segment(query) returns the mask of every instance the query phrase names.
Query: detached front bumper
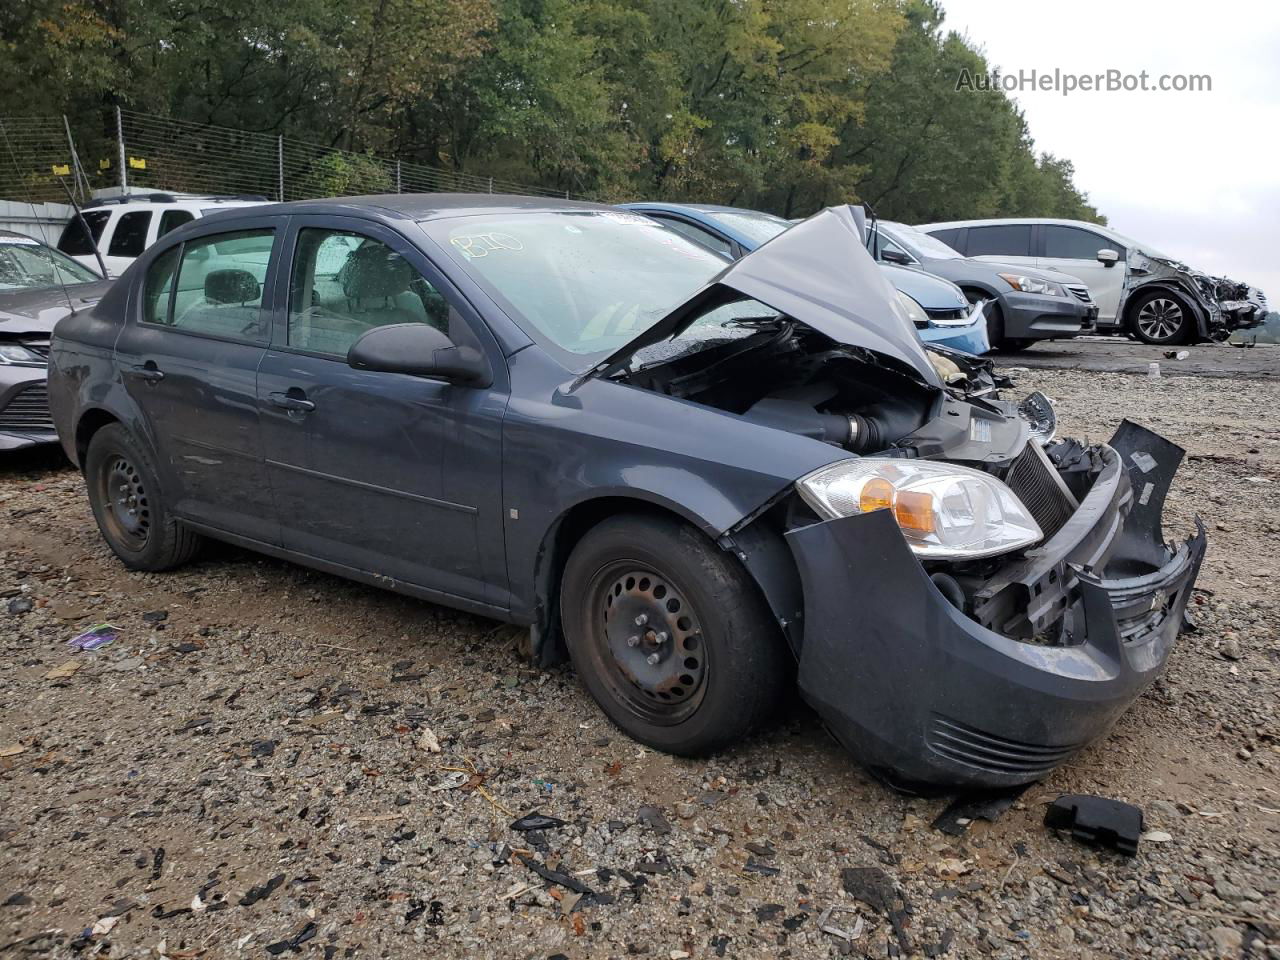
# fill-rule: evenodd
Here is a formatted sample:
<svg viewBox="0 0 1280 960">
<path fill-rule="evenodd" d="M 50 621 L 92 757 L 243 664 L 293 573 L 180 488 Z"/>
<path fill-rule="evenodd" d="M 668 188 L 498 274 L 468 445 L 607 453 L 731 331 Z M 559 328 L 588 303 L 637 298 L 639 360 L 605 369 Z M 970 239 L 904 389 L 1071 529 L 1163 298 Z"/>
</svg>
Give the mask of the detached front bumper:
<svg viewBox="0 0 1280 960">
<path fill-rule="evenodd" d="M 1160 541 L 1160 518 L 1165 494 L 1183 451 L 1142 428 L 1126 423 L 1112 440 L 1113 458 L 1068 525 L 993 582 L 987 604 L 1009 597 L 1019 597 L 1014 614 L 1060 631 L 1053 646 L 1012 639 L 972 619 L 943 596 L 907 545 L 887 510 L 814 524 L 786 534 L 804 585 L 805 611 L 799 670 L 799 688 L 840 741 L 865 764 L 902 786 L 1004 787 L 1037 780 L 1101 735 L 1163 669 L 1177 635 L 1207 545 L 1202 527 L 1190 540 L 1171 549 Z"/>
</svg>

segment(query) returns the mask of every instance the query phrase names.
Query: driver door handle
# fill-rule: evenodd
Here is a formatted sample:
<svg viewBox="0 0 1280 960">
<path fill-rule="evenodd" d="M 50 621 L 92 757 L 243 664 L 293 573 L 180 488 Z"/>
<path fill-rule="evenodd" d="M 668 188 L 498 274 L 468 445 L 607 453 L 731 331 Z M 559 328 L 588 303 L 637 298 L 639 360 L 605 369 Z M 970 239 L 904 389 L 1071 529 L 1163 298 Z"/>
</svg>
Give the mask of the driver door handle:
<svg viewBox="0 0 1280 960">
<path fill-rule="evenodd" d="M 153 361 L 148 361 L 144 364 L 133 367 L 131 372 L 134 377 L 151 384 L 157 383 L 164 379 L 165 374 L 159 369 Z"/>
<path fill-rule="evenodd" d="M 294 396 L 280 392 L 275 392 L 268 395 L 268 400 L 272 405 L 290 412 L 309 412 L 315 409 L 315 403 L 302 397 Z"/>
</svg>

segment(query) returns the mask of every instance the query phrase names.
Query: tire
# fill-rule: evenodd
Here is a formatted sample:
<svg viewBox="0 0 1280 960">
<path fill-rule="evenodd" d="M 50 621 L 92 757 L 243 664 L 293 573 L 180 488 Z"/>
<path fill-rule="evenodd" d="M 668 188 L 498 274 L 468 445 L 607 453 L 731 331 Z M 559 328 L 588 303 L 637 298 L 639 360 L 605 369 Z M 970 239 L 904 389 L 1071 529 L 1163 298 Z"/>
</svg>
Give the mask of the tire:
<svg viewBox="0 0 1280 960">
<path fill-rule="evenodd" d="M 85 459 L 84 470 L 90 503 L 101 534 L 117 557 L 129 568 L 153 572 L 167 570 L 188 562 L 198 551 L 204 538 L 182 526 L 167 510 L 153 464 L 145 449 L 120 424 L 110 424 L 97 431 L 91 439 Z"/>
<path fill-rule="evenodd" d="M 1020 350 L 1034 342 L 1034 340 L 1007 338 L 1004 333 L 1003 313 L 999 301 L 980 292 L 967 290 L 964 292 L 967 300 L 971 306 L 981 300 L 987 301 L 984 312 L 989 342 L 993 350 L 1010 351 Z"/>
<path fill-rule="evenodd" d="M 1138 296 L 1129 307 L 1130 331 L 1139 341 L 1155 345 L 1172 345 L 1186 343 L 1195 321 L 1190 309 L 1183 299 L 1167 292 L 1157 290 Z"/>
<path fill-rule="evenodd" d="M 791 680 L 791 659 L 772 615 L 750 577 L 732 556 L 718 549 L 693 528 L 672 518 L 649 515 L 623 515 L 602 521 L 579 541 L 565 566 L 561 589 L 562 621 L 570 657 L 587 690 L 613 722 L 635 740 L 665 752 L 689 756 L 706 755 L 729 745 L 772 720 Z"/>
</svg>

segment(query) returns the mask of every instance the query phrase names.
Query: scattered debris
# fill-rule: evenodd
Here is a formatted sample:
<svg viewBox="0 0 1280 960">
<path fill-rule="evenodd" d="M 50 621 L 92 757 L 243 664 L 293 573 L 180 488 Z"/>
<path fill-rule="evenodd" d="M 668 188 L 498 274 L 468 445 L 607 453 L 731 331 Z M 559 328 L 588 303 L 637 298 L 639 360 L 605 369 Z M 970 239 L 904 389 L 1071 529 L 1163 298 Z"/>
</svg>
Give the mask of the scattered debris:
<svg viewBox="0 0 1280 960">
<path fill-rule="evenodd" d="M 18 743 L 4 747 L 0 747 L 0 759 L 16 756 L 26 751 L 27 748 Z"/>
<path fill-rule="evenodd" d="M 66 642 L 67 646 L 84 651 L 96 650 L 113 642 L 119 633 L 119 628 L 109 623 L 100 623 L 94 625 Z"/>
<path fill-rule="evenodd" d="M 8 613 L 15 615 L 24 614 L 30 612 L 34 607 L 34 602 L 30 597 L 22 596 L 18 596 L 10 600 L 7 606 Z"/>
<path fill-rule="evenodd" d="M 277 874 L 269 879 L 266 883 L 249 888 L 239 901 L 240 906 L 251 906 L 268 897 L 284 883 L 285 874 Z"/>
<path fill-rule="evenodd" d="M 59 681 L 68 679 L 83 667 L 83 661 L 77 660 L 68 660 L 57 667 L 53 668 L 44 675 L 44 679 L 49 680 Z"/>
<path fill-rule="evenodd" d="M 1025 791 L 1027 786 L 1021 786 L 1011 790 L 960 795 L 932 821 L 932 828 L 949 835 L 956 836 L 964 834 L 972 821 L 979 819 L 994 823 Z"/>
<path fill-rule="evenodd" d="M 281 954 L 288 950 L 298 952 L 303 944 L 309 941 L 316 935 L 317 927 L 314 922 L 308 922 L 295 936 L 290 939 L 270 944 L 265 947 L 266 951 L 273 956 Z"/>
<path fill-rule="evenodd" d="M 818 929 L 823 932 L 849 942 L 857 940 L 863 932 L 865 923 L 863 918 L 855 908 L 833 905 L 826 908 L 820 915 L 818 919 Z M 831 917 L 837 913 L 851 913 L 855 915 L 856 920 L 852 928 L 846 930 L 831 924 Z"/>
<path fill-rule="evenodd" d="M 1154 843 L 1164 843 L 1172 840 L 1172 835 L 1166 831 L 1156 830 L 1150 830 L 1141 834 L 1141 840 Z"/>
<path fill-rule="evenodd" d="M 591 894 L 592 890 L 573 875 L 549 868 L 544 864 L 529 856 L 518 854 L 518 859 L 527 867 L 545 880 L 569 890 L 581 894 Z"/>
<path fill-rule="evenodd" d="M 1136 855 L 1138 842 L 1143 832 L 1143 814 L 1140 808 L 1114 799 L 1084 795 L 1063 795 L 1050 804 L 1045 815 L 1045 825 L 1053 829 L 1070 830 L 1074 838 L 1089 845 L 1110 847 L 1129 856 Z"/>
<path fill-rule="evenodd" d="M 154 624 L 161 623 L 167 620 L 169 615 L 167 610 L 154 610 L 156 611 L 144 612 L 141 617 L 144 622 Z"/>
<path fill-rule="evenodd" d="M 524 832 L 551 829 L 566 826 L 566 821 L 534 811 L 521 817 L 509 825 L 511 830 Z"/>
<path fill-rule="evenodd" d="M 104 936 L 110 933 L 121 920 L 121 916 L 105 916 L 95 922 L 91 929 L 92 936 Z"/>
<path fill-rule="evenodd" d="M 439 741 L 434 732 L 428 727 L 423 727 L 418 744 L 419 748 L 427 752 L 437 754 L 441 752 L 441 746 Z"/>
<path fill-rule="evenodd" d="M 955 879 L 969 873 L 973 870 L 973 861 L 968 859 L 948 858 L 943 858 L 934 865 L 934 874 L 943 879 Z"/>
<path fill-rule="evenodd" d="M 1167 350 L 1163 352 L 1163 356 L 1167 359 L 1176 360 L 1185 360 L 1190 356 L 1190 352 L 1186 350 Z"/>
<path fill-rule="evenodd" d="M 657 806 L 646 805 L 639 808 L 637 815 L 638 822 L 648 826 L 656 833 L 660 835 L 670 835 L 673 829 Z"/>
</svg>

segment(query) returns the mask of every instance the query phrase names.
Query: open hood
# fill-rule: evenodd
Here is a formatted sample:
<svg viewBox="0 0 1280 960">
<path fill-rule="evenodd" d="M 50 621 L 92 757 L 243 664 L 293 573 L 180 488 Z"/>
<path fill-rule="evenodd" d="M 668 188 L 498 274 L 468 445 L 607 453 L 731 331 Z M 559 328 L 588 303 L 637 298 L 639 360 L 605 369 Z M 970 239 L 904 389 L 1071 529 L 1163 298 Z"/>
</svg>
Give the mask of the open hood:
<svg viewBox="0 0 1280 960">
<path fill-rule="evenodd" d="M 941 382 L 915 329 L 884 274 L 863 246 L 864 224 L 862 208 L 843 206 L 828 208 L 781 233 L 724 270 L 676 308 L 598 364 L 584 377 L 605 376 L 625 367 L 631 357 L 646 346 L 677 336 L 709 308 L 738 299 L 752 298 L 808 326 L 842 344 L 866 349 L 908 369 L 930 386 L 941 387 Z"/>
</svg>

